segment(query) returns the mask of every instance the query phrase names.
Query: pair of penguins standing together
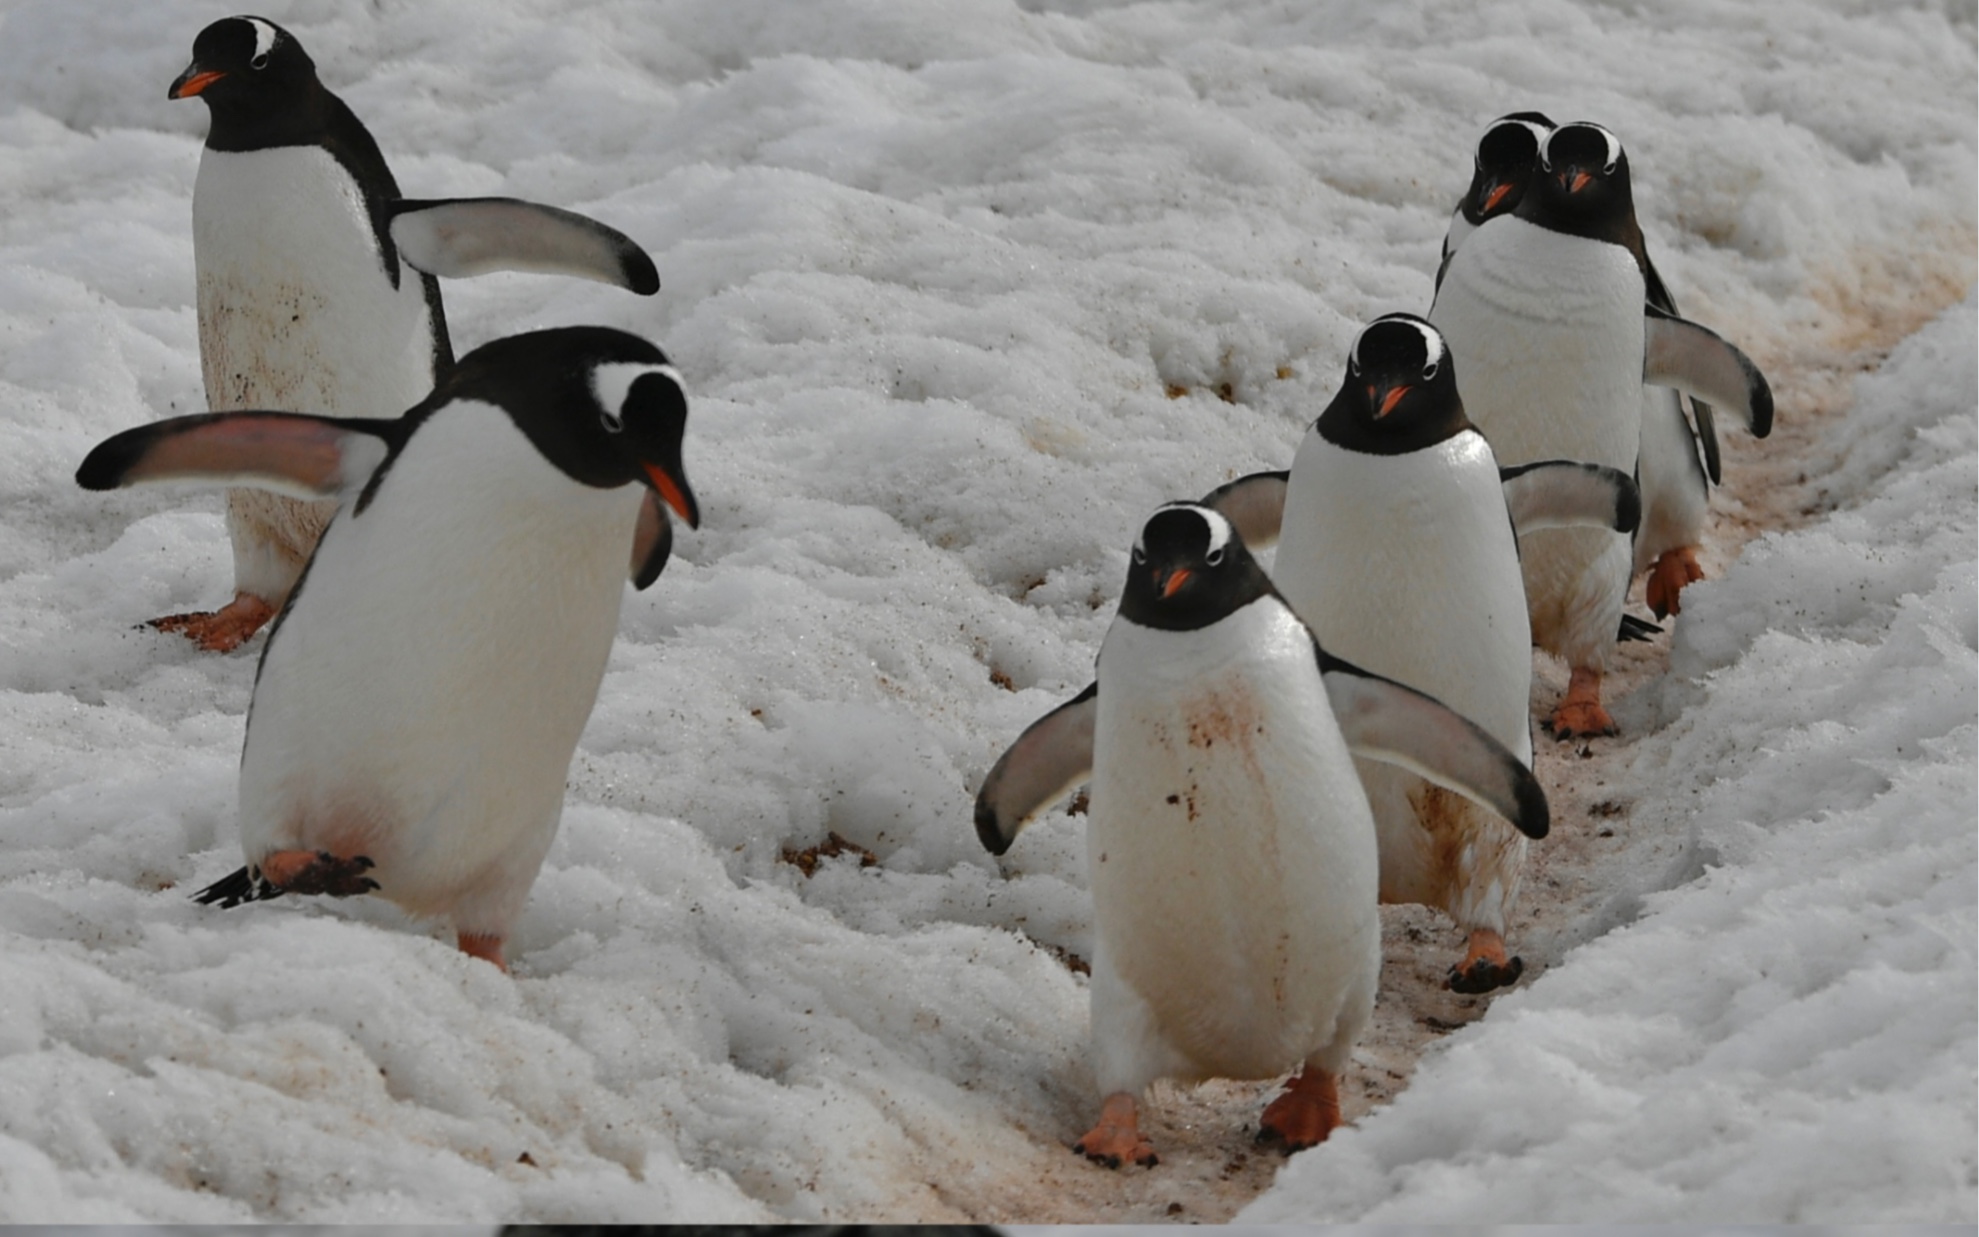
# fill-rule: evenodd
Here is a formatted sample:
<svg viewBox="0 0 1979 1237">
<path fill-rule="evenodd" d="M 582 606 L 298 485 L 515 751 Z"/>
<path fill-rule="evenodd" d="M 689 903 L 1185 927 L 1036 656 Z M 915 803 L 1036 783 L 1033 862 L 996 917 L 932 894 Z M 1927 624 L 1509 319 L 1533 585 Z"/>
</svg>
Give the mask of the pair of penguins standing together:
<svg viewBox="0 0 1979 1237">
<path fill-rule="evenodd" d="M 672 535 L 666 509 L 698 519 L 679 456 L 687 407 L 679 376 L 650 342 L 605 327 L 540 331 L 487 344 L 452 366 L 436 278 L 512 268 L 580 275 L 651 293 L 659 284 L 649 258 L 625 237 L 581 216 L 507 199 L 401 200 L 375 145 L 286 30 L 242 16 L 209 26 L 170 96 L 204 98 L 213 115 L 194 200 L 203 377 L 217 413 L 134 429 L 99 446 L 77 474 L 93 490 L 153 481 L 228 482 L 238 597 L 218 612 L 158 620 L 214 649 L 234 647 L 273 616 L 250 709 L 239 796 L 246 867 L 201 895 L 226 905 L 282 893 L 383 894 L 414 914 L 450 916 L 464 950 L 496 962 L 556 829 L 567 765 L 602 678 L 627 570 L 643 589 L 664 567 Z M 1264 474 L 1155 514 L 1144 529 L 1094 688 L 1025 733 L 984 782 L 976 819 L 986 845 L 1001 853 L 1036 808 L 1093 774 L 1094 1044 L 1105 1109 L 1079 1149 L 1107 1163 L 1154 1158 L 1135 1126 L 1134 1096 L 1156 1076 L 1271 1076 L 1305 1063 L 1263 1122 L 1291 1148 L 1319 1142 L 1339 1119 L 1334 1080 L 1371 1008 L 1378 965 L 1375 832 L 1348 747 L 1409 771 L 1388 787 L 1411 811 L 1450 787 L 1538 837 L 1547 825 L 1524 722 L 1530 640 L 1517 579 L 1509 509 L 1525 531 L 1579 521 L 1628 531 L 1634 490 L 1615 469 L 1551 463 L 1501 473 L 1455 397 L 1452 350 L 1425 320 L 1393 314 L 1356 339 L 1346 385 L 1289 474 Z M 1411 526 L 1439 529 L 1457 574 L 1399 561 L 1347 579 L 1462 582 L 1474 604 L 1417 607 L 1460 623 L 1427 645 L 1493 701 L 1516 658 L 1475 647 L 1476 618 L 1521 657 L 1516 723 L 1477 725 L 1433 700 L 1319 651 L 1294 582 L 1337 578 L 1338 567 L 1298 566 L 1303 528 L 1328 528 L 1327 543 L 1368 545 Z M 1464 923 L 1482 924 L 1462 973 L 1488 986 L 1517 976 L 1500 937 L 1524 839 L 1450 798 L 1440 810 L 1467 846 Z M 1708 332 L 1654 312 L 1643 329 L 1641 274 L 1633 291 L 1638 372 L 1750 411 L 1756 371 Z M 1313 443 L 1367 471 L 1321 487 L 1302 484 Z M 1206 870 L 1188 859 L 1210 827 L 1265 843 L 1218 845 L 1231 862 Z M 1618 185 L 1628 228 L 1635 227 L 1618 143 L 1591 125 L 1604 139 L 1601 184 Z M 1274 534 L 1282 516 L 1279 595 L 1244 547 Z M 1469 195 L 1465 215 L 1508 210 L 1508 191 Z M 1346 513 L 1306 513 L 1307 493 L 1347 498 Z M 1408 496 L 1449 510 L 1380 514 Z M 1493 285 L 1457 261 L 1450 286 Z M 1492 715 L 1451 690 L 1445 697 L 1467 717 Z M 342 417 L 260 411 L 272 407 L 349 411 Z"/>
<path fill-rule="evenodd" d="M 1451 226 L 1431 314 L 1380 317 L 1354 340 L 1343 386 L 1306 436 L 1289 471 L 1257 474 L 1154 513 L 1136 543 L 1118 615 L 1101 644 L 1095 684 L 1025 732 L 989 773 L 976 804 L 977 831 L 1000 854 L 1038 810 L 1090 778 L 1086 835 L 1095 924 L 1090 1031 L 1102 1112 L 1074 1148 L 1110 1166 L 1159 1158 L 1139 1128 L 1138 1098 L 1157 1077 L 1292 1078 L 1261 1115 L 1261 1135 L 1294 1150 L 1324 1140 L 1340 1121 L 1337 1079 L 1372 1011 L 1381 963 L 1378 901 L 1424 902 L 1447 911 L 1471 936 L 1450 986 L 1475 993 L 1515 981 L 1522 969 L 1502 940 L 1529 838 L 1547 834 L 1550 813 L 1532 770 L 1529 706 L 1533 644 L 1561 654 L 1574 676 L 1550 727 L 1561 737 L 1613 731 L 1598 694 L 1608 649 L 1631 630 L 1621 611 L 1632 575 L 1646 565 L 1652 607 L 1665 614 L 1697 571 L 1706 479 L 1718 473 L 1711 405 L 1737 411 L 1757 437 L 1770 432 L 1773 402 L 1763 376 L 1737 348 L 1675 314 L 1642 246 L 1622 144 L 1605 128 L 1522 113 L 1494 122 L 1480 143 L 1474 182 Z M 1248 549 L 1280 542 L 1270 579 Z M 1703 401 L 1686 421 L 1677 390 Z"/>
</svg>

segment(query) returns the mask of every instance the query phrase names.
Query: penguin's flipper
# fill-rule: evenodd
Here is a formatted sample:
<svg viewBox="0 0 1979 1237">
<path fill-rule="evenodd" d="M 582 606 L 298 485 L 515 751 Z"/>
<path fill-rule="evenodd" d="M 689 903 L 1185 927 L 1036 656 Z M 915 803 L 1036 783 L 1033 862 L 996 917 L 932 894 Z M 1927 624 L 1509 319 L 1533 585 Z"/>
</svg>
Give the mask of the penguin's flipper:
<svg viewBox="0 0 1979 1237">
<path fill-rule="evenodd" d="M 658 579 L 669 559 L 673 538 L 670 519 L 661 505 L 663 501 L 655 490 L 648 489 L 644 495 L 639 511 L 631 557 L 630 578 L 635 589 L 643 591 Z"/>
<path fill-rule="evenodd" d="M 1721 452 L 1715 429 L 1715 423 L 1712 405 L 1693 398 L 1690 402 L 1693 413 L 1693 429 L 1702 452 L 1703 461 L 1709 481 L 1714 485 L 1721 484 Z"/>
<path fill-rule="evenodd" d="M 1229 521 L 1248 549 L 1255 551 L 1273 545 L 1279 538 L 1289 478 L 1289 471 L 1253 473 L 1221 486 L 1204 496 L 1199 505 L 1215 510 Z"/>
<path fill-rule="evenodd" d="M 1641 519 L 1640 491 L 1631 477 L 1608 466 L 1573 461 L 1551 460 L 1500 469 L 1501 482 L 1514 528 L 1520 535 L 1541 529 L 1584 526 L 1605 528 L 1623 534 L 1634 533 Z"/>
<path fill-rule="evenodd" d="M 994 765 L 977 795 L 974 817 L 979 839 L 992 854 L 1005 854 L 1020 832 L 1040 810 L 1059 799 L 1089 777 L 1092 770 L 1098 682 L 1028 727 Z"/>
<path fill-rule="evenodd" d="M 301 499 L 327 499 L 361 488 L 387 456 L 398 421 L 329 418 L 282 412 L 245 411 L 201 414 L 164 420 L 119 433 L 95 446 L 78 469 L 75 481 L 86 490 L 107 490 L 154 482 L 263 489 Z"/>
<path fill-rule="evenodd" d="M 1650 306 L 1646 308 L 1644 381 L 1650 385 L 1669 386 L 1716 406 L 1736 410 L 1744 416 L 1753 436 L 1763 438 L 1770 433 L 1774 409 L 1770 388 L 1764 376 L 1743 352 L 1705 327 Z"/>
<path fill-rule="evenodd" d="M 587 216 L 553 207 L 505 197 L 435 200 L 401 200 L 391 204 L 390 234 L 402 257 L 418 271 L 442 277 L 466 278 L 504 270 L 568 275 L 618 285 L 641 295 L 651 295 L 661 286 L 652 258 L 627 236 Z"/>
<path fill-rule="evenodd" d="M 1543 790 L 1528 767 L 1488 733 L 1429 696 L 1341 661 L 1315 646 L 1326 690 L 1345 742 L 1355 755 L 1393 764 L 1497 812 L 1530 838 L 1544 838 L 1549 830 L 1550 812 Z"/>
</svg>

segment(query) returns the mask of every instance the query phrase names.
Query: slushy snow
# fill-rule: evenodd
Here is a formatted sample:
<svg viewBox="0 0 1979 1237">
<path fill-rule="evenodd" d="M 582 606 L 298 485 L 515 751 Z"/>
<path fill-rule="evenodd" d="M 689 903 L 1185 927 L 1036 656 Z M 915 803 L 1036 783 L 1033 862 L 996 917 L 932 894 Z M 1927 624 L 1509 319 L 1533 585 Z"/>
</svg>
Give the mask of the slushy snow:
<svg viewBox="0 0 1979 1237">
<path fill-rule="evenodd" d="M 618 644 L 571 773 L 564 822 L 499 973 L 381 901 L 276 901 L 221 913 L 188 895 L 240 865 L 234 784 L 256 652 L 210 656 L 142 621 L 227 600 L 232 568 L 217 495 L 77 490 L 72 471 L 95 441 L 147 420 L 201 410 L 189 215 L 205 108 L 164 99 L 213 5 L 0 0 L 0 933 L 0 1220 L 130 1223 L 1056 1218 L 1044 1181 L 1092 1117 L 1084 981 L 1061 958 L 1091 952 L 1081 819 L 1054 812 L 993 861 L 969 823 L 975 785 L 1020 728 L 1085 685 L 1139 526 L 1153 506 L 1289 460 L 1368 318 L 1427 307 L 1439 242 L 1483 124 L 1512 109 L 1602 121 L 1627 141 L 1648 244 L 1683 310 L 1743 346 L 1775 381 L 1784 451 L 1800 424 L 1813 496 L 1800 528 L 1758 538 L 1723 576 L 1687 591 L 1664 677 L 1630 703 L 1635 835 L 1680 852 L 1621 885 L 1575 946 L 1429 1054 L 1401 1098 L 1290 1163 L 1247 1221 L 1975 1219 L 1975 422 L 1973 4 L 1521 1 L 1490 6 L 1193 0 L 1132 4 L 485 0 L 374 6 L 276 0 L 261 12 L 295 32 L 417 198 L 502 193 L 587 211 L 641 241 L 664 280 L 654 299 L 569 280 L 506 274 L 446 286 L 456 350 L 524 329 L 591 321 L 641 332 L 667 348 L 691 387 L 686 466 L 704 512 L 653 589 L 627 594 Z M 868 850 L 801 871 L 781 858 L 832 833 Z M 1767 507 L 1729 471 L 1718 519 L 1759 524 Z"/>
</svg>

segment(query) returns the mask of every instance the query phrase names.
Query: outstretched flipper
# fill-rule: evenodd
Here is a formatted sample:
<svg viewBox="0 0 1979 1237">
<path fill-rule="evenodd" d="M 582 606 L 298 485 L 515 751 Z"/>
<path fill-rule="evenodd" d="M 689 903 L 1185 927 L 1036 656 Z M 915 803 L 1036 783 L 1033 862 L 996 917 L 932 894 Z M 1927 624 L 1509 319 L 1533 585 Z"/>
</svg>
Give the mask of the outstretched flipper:
<svg viewBox="0 0 1979 1237">
<path fill-rule="evenodd" d="M 1549 830 L 1550 814 L 1544 792 L 1528 767 L 1488 733 L 1429 696 L 1335 658 L 1315 645 L 1325 686 L 1343 737 L 1353 754 L 1393 764 L 1497 812 L 1530 838 L 1544 838 Z"/>
<path fill-rule="evenodd" d="M 1709 484 L 1721 484 L 1721 452 L 1715 430 L 1715 422 L 1712 406 L 1700 399 L 1692 398 L 1690 402 L 1692 413 L 1690 420 L 1694 438 L 1699 446 Z M 1680 317 L 1674 301 L 1646 253 L 1642 257 L 1642 269 L 1645 280 L 1647 302 L 1652 308 L 1673 317 Z"/>
<path fill-rule="evenodd" d="M 102 491 L 156 482 L 256 488 L 304 499 L 329 499 L 361 489 L 387 456 L 401 423 L 394 421 L 325 418 L 292 413 L 247 411 L 201 414 L 164 420 L 116 434 L 93 449 L 76 472 L 76 482 L 84 489 Z"/>
<path fill-rule="evenodd" d="M 974 818 L 980 841 L 993 854 L 1003 855 L 1036 814 L 1088 778 L 1092 770 L 1098 687 L 1096 681 L 1073 699 L 1029 726 L 994 765 L 977 795 Z"/>
<path fill-rule="evenodd" d="M 1542 529 L 1584 526 L 1605 528 L 1623 534 L 1633 533 L 1641 521 L 1640 491 L 1630 477 L 1608 466 L 1552 459 L 1499 470 L 1513 526 L 1521 535 Z"/>
<path fill-rule="evenodd" d="M 1289 471 L 1253 473 L 1218 487 L 1203 498 L 1199 505 L 1213 509 L 1227 519 L 1250 550 L 1256 551 L 1275 543 L 1279 538 L 1289 479 Z"/>
<path fill-rule="evenodd" d="M 576 212 L 510 198 L 472 198 L 437 200 L 402 200 L 391 204 L 390 234 L 402 257 L 417 270 L 442 277 L 466 278 L 498 271 L 520 271 L 568 275 L 617 285 L 640 295 L 651 295 L 661 286 L 654 263 L 641 247 L 618 231 Z"/>
<path fill-rule="evenodd" d="M 1706 328 L 1651 306 L 1646 308 L 1644 379 L 1647 384 L 1672 387 L 1718 407 L 1732 409 L 1743 415 L 1754 437 L 1764 438 L 1770 433 L 1774 409 L 1770 388 L 1763 375 L 1743 352 Z"/>
<path fill-rule="evenodd" d="M 673 537 L 670 519 L 662 506 L 663 500 L 657 491 L 648 490 L 643 497 L 639 511 L 631 558 L 630 577 L 635 589 L 643 591 L 658 579 L 670 556 Z"/>
</svg>

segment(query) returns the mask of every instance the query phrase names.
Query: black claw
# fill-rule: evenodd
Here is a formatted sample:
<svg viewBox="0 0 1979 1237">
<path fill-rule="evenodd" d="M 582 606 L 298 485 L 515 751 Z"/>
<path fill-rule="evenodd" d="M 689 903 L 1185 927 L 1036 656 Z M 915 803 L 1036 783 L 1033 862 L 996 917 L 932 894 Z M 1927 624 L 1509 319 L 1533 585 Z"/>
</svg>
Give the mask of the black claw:
<svg viewBox="0 0 1979 1237">
<path fill-rule="evenodd" d="M 1448 974 L 1448 986 L 1452 991 L 1462 994 L 1479 994 L 1516 983 L 1523 973 L 1522 959 L 1515 955 L 1500 967 L 1481 959 L 1467 969 L 1452 965 Z"/>
</svg>

